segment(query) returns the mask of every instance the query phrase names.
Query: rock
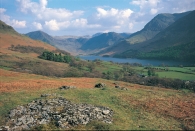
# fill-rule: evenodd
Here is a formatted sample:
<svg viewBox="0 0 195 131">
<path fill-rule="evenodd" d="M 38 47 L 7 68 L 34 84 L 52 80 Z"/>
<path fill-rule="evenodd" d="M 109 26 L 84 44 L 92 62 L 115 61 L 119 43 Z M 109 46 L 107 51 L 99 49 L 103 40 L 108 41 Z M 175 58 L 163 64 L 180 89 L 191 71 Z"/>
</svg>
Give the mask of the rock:
<svg viewBox="0 0 195 131">
<path fill-rule="evenodd" d="M 58 97 L 54 95 L 53 94 L 54 98 L 46 98 L 32 101 L 32 102 L 27 104 L 27 105 L 22 106 L 18 106 L 18 107 L 10 111 L 10 112 L 7 119 L 6 126 L 9 126 L 9 130 L 28 130 L 40 124 L 47 124 L 52 121 L 56 123 L 58 127 L 62 129 L 69 128 L 73 126 L 76 126 L 80 124 L 86 125 L 88 123 L 94 120 L 102 121 L 103 122 L 108 123 L 112 123 L 112 119 L 113 111 L 107 107 L 97 106 L 86 104 L 74 104 L 62 97 Z M 46 95 L 42 95 L 41 99 L 43 96 L 45 97 Z M 4 129 L 2 126 L 0 129 Z"/>
<path fill-rule="evenodd" d="M 73 89 L 77 88 L 74 86 L 62 86 L 58 89 L 62 90 Z"/>
<path fill-rule="evenodd" d="M 41 94 L 41 97 L 44 97 L 51 96 L 51 94 Z"/>
<path fill-rule="evenodd" d="M 125 87 L 120 87 L 119 85 L 115 85 L 115 88 L 123 90 L 129 90 Z"/>
<path fill-rule="evenodd" d="M 116 85 L 115 88 L 120 88 L 120 86 L 118 85 Z"/>
<path fill-rule="evenodd" d="M 97 88 L 101 88 L 106 87 L 106 84 L 102 83 L 99 83 L 94 86 Z"/>
<path fill-rule="evenodd" d="M 101 112 L 105 115 L 109 114 L 111 112 L 108 110 L 104 110 Z"/>
<path fill-rule="evenodd" d="M 127 88 L 123 87 L 121 87 L 121 90 L 129 90 Z"/>
</svg>

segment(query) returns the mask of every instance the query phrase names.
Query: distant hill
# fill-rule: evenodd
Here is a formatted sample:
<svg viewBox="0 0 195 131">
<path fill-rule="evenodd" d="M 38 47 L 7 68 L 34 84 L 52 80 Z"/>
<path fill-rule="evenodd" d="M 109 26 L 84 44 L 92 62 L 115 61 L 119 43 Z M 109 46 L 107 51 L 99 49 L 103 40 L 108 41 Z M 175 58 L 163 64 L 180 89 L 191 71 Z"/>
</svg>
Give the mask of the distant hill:
<svg viewBox="0 0 195 131">
<path fill-rule="evenodd" d="M 145 25 L 143 29 L 137 32 L 132 34 L 125 40 L 119 42 L 113 46 L 99 53 L 100 54 L 109 54 L 120 53 L 125 51 L 129 49 L 131 49 L 131 45 L 141 43 L 143 42 L 151 39 L 160 32 L 167 28 L 169 26 L 177 20 L 182 17 L 190 13 L 191 12 L 183 12 L 185 13 L 171 14 L 167 14 L 169 13 L 163 14 L 159 14 L 156 16 L 149 22 Z M 121 47 L 122 46 L 124 47 Z"/>
<path fill-rule="evenodd" d="M 124 37 L 117 33 L 113 32 L 108 32 L 110 33 L 104 33 L 100 35 L 93 37 L 86 42 L 81 48 L 83 50 L 95 50 L 104 48 L 108 47 L 112 45 L 116 42 L 120 40 L 124 39 Z"/>
<path fill-rule="evenodd" d="M 88 39 L 88 37 L 79 37 L 73 36 L 75 37 L 71 36 L 57 36 L 53 37 L 46 33 L 42 31 L 33 31 L 35 32 L 31 32 L 26 34 L 25 35 L 31 38 L 36 40 L 40 40 L 56 47 L 60 49 L 64 50 L 73 54 L 77 55 L 83 52 L 79 49 Z"/>
<path fill-rule="evenodd" d="M 0 19 L 0 33 L 7 33 L 20 34 L 16 32 L 13 28 L 14 27 L 12 27 L 8 25 L 2 21 Z"/>
<path fill-rule="evenodd" d="M 130 37 L 132 34 L 133 33 L 118 33 L 125 38 Z"/>
<path fill-rule="evenodd" d="M 195 51 L 194 53 L 195 47 L 195 19 L 195 11 L 192 11 L 187 15 L 181 18 L 176 21 L 171 25 L 159 33 L 153 38 L 150 40 L 131 46 L 131 50 L 129 50 L 120 54 L 116 55 L 118 57 L 132 57 L 142 58 L 163 59 L 167 59 L 182 60 L 182 61 L 186 60 L 191 61 L 195 61 Z"/>
<path fill-rule="evenodd" d="M 51 45 L 55 45 L 55 39 L 53 37 L 42 31 L 33 31 L 35 32 L 30 32 L 26 34 L 25 35 L 35 40 L 40 40 L 47 43 Z"/>
<path fill-rule="evenodd" d="M 98 36 L 102 34 L 104 34 L 100 32 L 98 33 L 97 33 L 91 36 L 94 37 Z"/>
</svg>

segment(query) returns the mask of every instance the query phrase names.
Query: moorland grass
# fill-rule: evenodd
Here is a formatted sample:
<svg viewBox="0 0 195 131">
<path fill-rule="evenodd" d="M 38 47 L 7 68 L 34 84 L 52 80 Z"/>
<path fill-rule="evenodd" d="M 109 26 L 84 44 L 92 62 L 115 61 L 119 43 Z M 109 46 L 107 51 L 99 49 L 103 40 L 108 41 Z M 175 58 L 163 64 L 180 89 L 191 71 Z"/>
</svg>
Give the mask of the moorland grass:
<svg viewBox="0 0 195 131">
<path fill-rule="evenodd" d="M 134 130 L 138 129 L 155 130 L 159 129 L 164 130 L 168 130 L 172 129 L 176 130 L 181 129 L 181 123 L 171 117 L 165 117 L 162 115 L 153 113 L 138 107 L 132 104 L 134 101 L 125 101 L 123 98 L 128 96 L 133 98 L 133 100 L 146 101 L 149 96 L 148 90 L 151 91 L 156 92 L 158 95 L 151 97 L 158 98 L 159 95 L 165 99 L 168 95 L 162 91 L 146 89 L 140 90 L 142 89 L 130 89 L 130 87 L 128 91 L 124 91 L 108 86 L 104 90 L 96 88 L 82 89 L 80 88 L 62 91 L 58 89 L 43 89 L 36 91 L 23 91 L 8 93 L 1 93 L 0 98 L 0 116 L 1 122 L 0 120 L 1 126 L 4 122 L 5 113 L 6 115 L 10 109 L 12 109 L 18 105 L 22 105 L 28 103 L 34 99 L 39 98 L 42 93 L 54 93 L 58 94 L 75 103 L 83 103 L 92 104 L 98 106 L 105 106 L 110 108 L 114 110 L 113 124 L 109 125 L 109 129 L 113 130 L 115 129 Z M 92 129 L 92 125 L 88 124 L 87 126 L 78 126 L 73 129 Z M 47 125 L 41 129 L 48 129 Z M 171 94 L 173 97 L 175 92 L 173 93 Z M 179 95 L 178 93 L 175 94 Z"/>
</svg>

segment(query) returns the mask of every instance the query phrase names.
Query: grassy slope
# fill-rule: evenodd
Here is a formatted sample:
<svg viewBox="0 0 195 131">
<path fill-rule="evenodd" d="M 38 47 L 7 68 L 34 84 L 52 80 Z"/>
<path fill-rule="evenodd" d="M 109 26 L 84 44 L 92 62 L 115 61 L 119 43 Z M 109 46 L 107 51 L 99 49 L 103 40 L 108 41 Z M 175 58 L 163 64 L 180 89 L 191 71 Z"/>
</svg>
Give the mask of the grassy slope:
<svg viewBox="0 0 195 131">
<path fill-rule="evenodd" d="M 56 48 L 46 43 L 40 42 L 41 41 L 36 41 L 24 36 L 16 34 L 4 33 L 0 33 L 0 60 L 1 58 L 0 68 L 11 70 L 11 69 L 16 71 L 32 73 L 32 72 L 37 74 L 50 75 L 59 76 L 63 76 L 65 68 L 66 69 L 68 65 L 69 64 L 63 63 L 58 63 L 50 61 L 43 60 L 36 57 L 40 54 L 32 53 L 23 53 L 12 51 L 8 49 L 11 45 L 18 46 L 16 45 L 27 46 L 38 47 L 42 47 L 47 50 L 51 51 L 56 50 Z"/>
<path fill-rule="evenodd" d="M 128 91 L 124 91 L 114 88 L 114 81 L 110 81 L 101 79 L 91 78 L 53 78 L 36 75 L 27 74 L 23 73 L 19 73 L 0 69 L 1 86 L 0 89 L 0 125 L 4 123 L 4 118 L 5 114 L 7 114 L 9 110 L 17 106 L 17 105 L 26 104 L 35 98 L 39 98 L 41 93 L 55 93 L 59 94 L 72 101 L 76 103 L 86 103 L 104 106 L 107 106 L 114 110 L 114 121 L 110 128 L 113 129 L 149 129 L 147 130 L 156 129 L 168 129 L 166 130 L 175 129 L 176 130 L 181 129 L 184 119 L 188 119 L 191 116 L 195 115 L 193 111 L 195 103 L 194 99 L 195 95 L 187 92 L 161 88 L 149 87 L 133 84 L 118 81 L 119 84 L 128 88 Z M 73 90 L 61 91 L 57 88 L 63 85 L 71 85 L 79 87 Z M 98 89 L 94 88 L 95 83 L 100 82 L 106 83 L 107 87 L 105 90 Z M 87 126 L 88 127 L 80 126 L 74 128 L 79 129 L 90 129 L 93 127 Z M 185 121 L 189 124 L 190 124 L 190 121 Z"/>
</svg>

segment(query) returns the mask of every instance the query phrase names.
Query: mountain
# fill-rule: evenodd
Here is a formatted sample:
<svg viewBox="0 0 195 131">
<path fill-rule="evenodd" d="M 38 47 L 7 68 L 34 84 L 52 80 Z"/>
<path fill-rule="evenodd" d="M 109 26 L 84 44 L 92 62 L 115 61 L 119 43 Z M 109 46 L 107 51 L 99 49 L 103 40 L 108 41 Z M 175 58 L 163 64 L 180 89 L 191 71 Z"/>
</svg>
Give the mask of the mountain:
<svg viewBox="0 0 195 131">
<path fill-rule="evenodd" d="M 190 11 L 188 12 L 173 14 L 169 14 L 167 13 L 163 14 L 159 14 L 156 16 L 149 22 L 145 25 L 143 29 L 137 32 L 130 35 L 130 37 L 126 38 L 127 39 L 120 42 L 119 42 L 113 46 L 103 51 L 98 53 L 99 54 L 109 54 L 120 53 L 125 51 L 132 48 L 130 47 L 135 44 L 141 43 L 145 41 L 149 40 L 172 24 L 173 23 L 184 16 L 185 16 L 190 13 Z M 124 46 L 124 48 L 122 47 L 120 46 Z"/>
<path fill-rule="evenodd" d="M 38 41 L 33 40 L 25 36 L 20 34 L 14 30 L 14 28 L 8 25 L 2 21 L 0 21 L 0 40 L 1 38 L 0 50 L 3 52 L 8 52 L 11 50 L 6 50 L 12 46 L 12 47 L 16 46 L 15 47 L 19 45 L 20 47 L 23 46 L 27 46 L 43 48 L 49 50 L 56 50 L 56 48 L 48 44 Z"/>
<path fill-rule="evenodd" d="M 42 31 L 33 31 L 35 32 L 30 32 L 26 34 L 25 35 L 35 40 L 39 40 L 47 43 L 51 45 L 55 45 L 55 39 L 53 37 Z"/>
<path fill-rule="evenodd" d="M 82 50 L 86 51 L 91 50 L 89 51 L 96 50 L 100 50 L 108 47 L 115 44 L 115 42 L 119 41 L 120 40 L 124 39 L 124 37 L 117 33 L 113 32 L 108 32 L 110 33 L 104 33 L 100 35 L 93 37 L 86 42 L 81 48 Z"/>
<path fill-rule="evenodd" d="M 130 37 L 130 35 L 133 33 L 118 33 L 125 38 Z"/>
<path fill-rule="evenodd" d="M 71 53 L 75 55 L 77 55 L 82 52 L 79 48 L 89 39 L 88 37 L 68 36 L 57 36 L 53 37 L 46 33 L 42 31 L 33 31 L 35 32 L 31 32 L 26 34 L 25 35 L 35 40 L 40 40 L 54 46 L 58 48 L 66 51 Z"/>
<path fill-rule="evenodd" d="M 91 36 L 94 37 L 98 36 L 102 34 L 104 34 L 100 32 L 98 33 L 97 33 Z"/>
<path fill-rule="evenodd" d="M 188 15 L 184 16 L 176 21 L 168 27 L 156 35 L 156 36 L 149 40 L 135 45 L 131 46 L 131 50 L 126 51 L 121 54 L 116 55 L 116 56 L 121 57 L 132 57 L 143 58 L 164 59 L 180 60 L 185 61 L 185 60 L 190 61 L 194 61 L 195 55 L 195 51 L 194 53 L 195 47 L 195 24 L 194 26 L 195 20 L 195 11 L 191 11 Z"/>
<path fill-rule="evenodd" d="M 177 20 L 182 17 L 188 14 L 190 12 L 184 12 L 186 13 L 174 14 L 169 14 L 167 13 L 163 14 L 159 14 L 153 18 L 150 22 L 146 24 L 144 28 L 140 31 L 136 32 L 136 33 L 131 35 L 130 37 L 126 39 L 130 44 L 134 44 L 142 42 L 148 40 L 152 38 L 161 31 L 168 27 L 169 26 Z"/>
<path fill-rule="evenodd" d="M 14 27 L 12 27 L 8 25 L 2 21 L 0 19 L 0 33 L 7 33 L 20 34 L 16 32 L 13 28 Z"/>
</svg>

